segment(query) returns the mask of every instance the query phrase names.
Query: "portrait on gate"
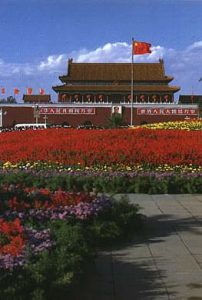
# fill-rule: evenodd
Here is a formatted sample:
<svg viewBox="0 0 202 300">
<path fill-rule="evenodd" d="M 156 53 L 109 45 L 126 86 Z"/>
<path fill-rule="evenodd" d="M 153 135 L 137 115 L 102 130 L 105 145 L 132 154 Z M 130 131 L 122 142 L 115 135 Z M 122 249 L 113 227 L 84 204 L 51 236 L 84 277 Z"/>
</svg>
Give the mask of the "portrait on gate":
<svg viewBox="0 0 202 300">
<path fill-rule="evenodd" d="M 122 106 L 115 105 L 117 106 L 112 106 L 112 114 L 118 114 L 116 113 L 121 114 L 122 114 Z"/>
</svg>

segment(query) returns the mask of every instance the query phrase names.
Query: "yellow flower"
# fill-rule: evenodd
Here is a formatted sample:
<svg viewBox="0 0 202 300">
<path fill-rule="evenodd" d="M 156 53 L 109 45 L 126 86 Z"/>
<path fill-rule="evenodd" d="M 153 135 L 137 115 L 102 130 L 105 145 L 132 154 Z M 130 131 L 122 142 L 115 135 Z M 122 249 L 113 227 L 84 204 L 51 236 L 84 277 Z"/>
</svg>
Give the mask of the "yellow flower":
<svg viewBox="0 0 202 300">
<path fill-rule="evenodd" d="M 132 170 L 130 166 L 126 166 L 126 170 L 129 171 L 131 171 Z"/>
</svg>

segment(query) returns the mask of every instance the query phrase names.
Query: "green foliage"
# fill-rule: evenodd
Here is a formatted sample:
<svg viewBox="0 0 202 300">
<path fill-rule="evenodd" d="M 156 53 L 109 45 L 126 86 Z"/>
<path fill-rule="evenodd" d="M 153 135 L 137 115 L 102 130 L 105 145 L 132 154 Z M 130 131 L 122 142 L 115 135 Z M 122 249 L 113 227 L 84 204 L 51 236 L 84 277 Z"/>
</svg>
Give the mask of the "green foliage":
<svg viewBox="0 0 202 300">
<path fill-rule="evenodd" d="M 10 272 L 6 271 L 0 271 L 0 291 L 1 299 L 8 300 L 24 300 L 28 299 L 33 300 L 51 300 L 55 299 L 62 300 L 68 299 L 76 282 L 82 274 L 86 264 L 94 258 L 95 250 L 100 246 L 105 247 L 109 244 L 128 238 L 134 235 L 140 225 L 141 221 L 140 215 L 138 214 L 139 206 L 130 204 L 127 199 L 112 200 L 112 205 L 97 216 L 88 219 L 84 221 L 73 219 L 73 218 L 68 221 L 60 220 L 51 220 L 43 226 L 48 226 L 51 230 L 55 245 L 53 249 L 44 251 L 36 257 L 30 257 L 30 262 L 22 268 Z"/>
<path fill-rule="evenodd" d="M 140 208 L 138 205 L 130 204 L 126 197 L 122 197 L 120 201 L 114 200 L 113 204 L 110 209 L 104 211 L 99 217 L 94 219 L 92 223 L 89 227 L 90 231 L 93 236 L 93 240 L 95 247 L 102 245 L 111 244 L 118 241 L 131 238 L 138 229 L 141 228 L 141 216 L 138 212 Z"/>
<path fill-rule="evenodd" d="M 9 97 L 0 99 L 0 103 L 6 103 L 4 104 L 11 103 L 17 103 L 17 100 L 12 96 L 7 96 Z"/>
<path fill-rule="evenodd" d="M 123 126 L 123 118 L 121 114 L 119 113 L 113 113 L 111 117 L 109 119 L 109 123 L 111 128 L 117 128 L 121 126 L 122 124 Z"/>
<path fill-rule="evenodd" d="M 56 221 L 51 223 L 51 229 L 56 241 L 56 245 L 54 249 L 50 251 L 43 251 L 37 258 L 33 258 L 32 262 L 22 269 L 13 273 L 5 272 L 0 277 L 0 290 L 2 299 L 8 300 L 12 299 L 21 300 L 30 299 L 35 300 L 44 299 L 48 300 L 55 299 L 64 299 L 69 291 L 71 286 L 75 279 L 81 272 L 82 266 L 90 256 L 91 252 L 87 243 L 84 232 L 84 228 L 79 224 L 69 224 L 63 221 Z"/>
<path fill-rule="evenodd" d="M 111 177 L 99 175 L 95 176 L 91 175 L 87 176 L 66 174 L 68 175 L 61 175 L 46 177 L 38 175 L 36 177 L 32 174 L 22 172 L 0 175 L 0 182 L 3 184 L 21 184 L 24 186 L 46 187 L 52 190 L 58 189 L 59 187 L 65 190 L 78 191 L 91 191 L 95 189 L 97 192 L 114 193 L 138 193 L 153 194 L 176 193 L 202 193 L 202 176 L 189 176 L 177 174 L 170 176 L 160 176 L 158 177 L 146 175 L 131 177 L 127 175 L 123 176 L 115 176 Z M 7 200 L 9 194 L 2 194 L 2 199 Z"/>
</svg>

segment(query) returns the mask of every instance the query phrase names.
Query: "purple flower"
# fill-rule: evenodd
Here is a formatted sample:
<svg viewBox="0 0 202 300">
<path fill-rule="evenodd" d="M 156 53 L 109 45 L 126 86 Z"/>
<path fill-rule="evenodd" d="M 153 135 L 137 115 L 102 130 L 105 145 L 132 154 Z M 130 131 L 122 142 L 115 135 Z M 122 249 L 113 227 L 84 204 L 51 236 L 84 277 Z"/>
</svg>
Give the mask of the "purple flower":
<svg viewBox="0 0 202 300">
<path fill-rule="evenodd" d="M 52 240 L 51 235 L 50 229 L 38 230 L 33 229 L 29 228 L 25 228 L 26 245 L 22 252 L 22 253 L 17 256 L 13 256 L 9 254 L 4 254 L 0 255 L 0 269 L 13 271 L 12 270 L 15 268 L 19 267 L 23 267 L 24 265 L 29 263 L 30 256 L 34 256 L 41 252 L 51 249 L 55 244 L 56 243 Z"/>
</svg>

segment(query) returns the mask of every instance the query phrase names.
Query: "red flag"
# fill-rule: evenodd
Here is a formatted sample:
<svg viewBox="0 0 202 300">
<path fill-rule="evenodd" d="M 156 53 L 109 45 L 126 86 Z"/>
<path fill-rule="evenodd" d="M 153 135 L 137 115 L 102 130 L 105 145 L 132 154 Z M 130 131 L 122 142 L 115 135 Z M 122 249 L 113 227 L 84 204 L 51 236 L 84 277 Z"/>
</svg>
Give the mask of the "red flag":
<svg viewBox="0 0 202 300">
<path fill-rule="evenodd" d="M 18 95 L 20 91 L 19 89 L 15 88 L 14 89 L 14 95 Z"/>
<path fill-rule="evenodd" d="M 5 88 L 1 88 L 1 93 L 4 94 L 5 94 Z"/>
<path fill-rule="evenodd" d="M 45 90 L 41 88 L 40 89 L 39 91 L 40 95 L 44 95 L 45 94 Z"/>
<path fill-rule="evenodd" d="M 31 95 L 33 90 L 32 88 L 27 88 L 27 95 Z"/>
<path fill-rule="evenodd" d="M 139 55 L 144 54 L 151 53 L 151 45 L 150 43 L 135 41 L 133 41 L 133 46 L 132 44 L 133 50 L 132 48 L 133 52 L 133 55 Z"/>
</svg>

